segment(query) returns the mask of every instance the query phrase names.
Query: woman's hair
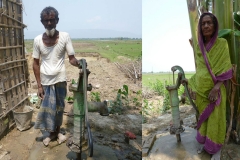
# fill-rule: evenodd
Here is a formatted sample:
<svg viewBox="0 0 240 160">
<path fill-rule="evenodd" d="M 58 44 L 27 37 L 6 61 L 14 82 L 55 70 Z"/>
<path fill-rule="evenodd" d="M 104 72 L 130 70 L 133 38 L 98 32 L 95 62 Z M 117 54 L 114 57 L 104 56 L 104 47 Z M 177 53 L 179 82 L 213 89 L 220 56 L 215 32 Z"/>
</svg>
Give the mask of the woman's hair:
<svg viewBox="0 0 240 160">
<path fill-rule="evenodd" d="M 218 26 L 217 28 L 218 24 L 217 19 L 212 13 L 206 12 L 207 13 L 203 13 L 200 17 L 199 21 L 199 25 L 203 24 L 202 23 L 202 21 L 203 17 L 208 16 L 206 15 L 210 16 L 210 17 L 212 20 L 214 27 L 214 31 L 212 35 L 212 36 L 216 33 L 214 32 L 218 32 Z M 202 30 L 200 27 L 200 32 L 203 37 L 203 35 Z M 203 39 L 204 41 L 206 40 L 204 39 Z"/>
<path fill-rule="evenodd" d="M 59 19 L 58 16 L 59 14 L 57 10 L 53 7 L 49 6 L 50 7 L 45 7 L 42 11 L 40 15 L 41 20 L 43 20 L 43 15 L 45 14 L 49 15 L 51 12 L 55 13 L 55 19 L 59 20 L 57 19 Z"/>
</svg>

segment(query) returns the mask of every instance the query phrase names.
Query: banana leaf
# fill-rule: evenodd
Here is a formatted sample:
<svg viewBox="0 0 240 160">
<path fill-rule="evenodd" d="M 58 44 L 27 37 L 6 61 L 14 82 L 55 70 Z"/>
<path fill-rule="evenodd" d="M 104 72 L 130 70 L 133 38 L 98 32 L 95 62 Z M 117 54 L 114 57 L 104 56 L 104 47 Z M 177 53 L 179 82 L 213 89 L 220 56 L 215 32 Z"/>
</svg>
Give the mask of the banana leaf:
<svg viewBox="0 0 240 160">
<path fill-rule="evenodd" d="M 238 30 L 234 30 L 234 35 L 238 37 L 240 37 L 240 31 Z"/>
<path fill-rule="evenodd" d="M 223 30 L 219 30 L 218 35 L 219 38 L 225 38 L 231 34 L 232 30 L 230 29 L 221 29 Z"/>
</svg>

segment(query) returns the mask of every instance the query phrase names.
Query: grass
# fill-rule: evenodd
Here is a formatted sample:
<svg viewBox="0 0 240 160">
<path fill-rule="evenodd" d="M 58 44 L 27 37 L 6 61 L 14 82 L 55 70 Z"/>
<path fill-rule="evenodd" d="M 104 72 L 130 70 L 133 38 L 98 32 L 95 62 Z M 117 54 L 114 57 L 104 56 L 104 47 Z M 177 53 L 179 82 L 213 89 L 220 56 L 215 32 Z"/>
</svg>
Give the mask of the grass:
<svg viewBox="0 0 240 160">
<path fill-rule="evenodd" d="M 149 87 L 150 82 L 153 83 L 155 83 L 157 79 L 163 82 L 166 81 L 170 82 L 170 84 L 173 84 L 173 76 L 172 72 L 167 72 L 165 73 L 143 73 L 142 76 L 142 86 L 145 87 Z M 190 78 L 194 73 L 195 72 L 186 72 L 185 75 L 186 78 Z M 174 78 L 175 76 L 175 83 L 177 79 L 177 74 L 175 72 Z"/>
<path fill-rule="evenodd" d="M 166 72 L 164 73 L 143 73 L 142 76 L 142 86 L 145 87 L 149 88 L 155 94 L 161 96 L 163 96 L 163 103 L 160 109 L 161 112 L 164 113 L 171 108 L 170 103 L 170 99 L 169 92 L 166 88 L 166 85 L 170 85 L 170 86 L 175 84 L 177 79 L 177 73 L 174 74 L 174 79 L 173 81 L 173 76 L 172 72 Z M 147 99 L 144 99 L 143 111 L 144 111 L 146 115 L 149 111 L 149 110 L 153 110 L 149 107 L 153 105 L 148 106 L 149 104 Z M 178 95 L 182 95 L 183 94 L 185 90 L 183 86 L 181 84 L 180 87 L 178 89 Z M 185 76 L 188 80 L 194 73 L 195 72 L 186 72 L 185 75 Z M 188 98 L 185 103 L 189 104 Z M 155 106 L 154 108 L 158 108 L 159 109 L 159 106 Z M 159 112 L 158 110 L 157 113 Z"/>
<path fill-rule="evenodd" d="M 33 40 L 26 40 L 24 41 L 25 45 L 25 49 L 26 48 L 28 53 L 32 53 L 33 49 Z"/>
<path fill-rule="evenodd" d="M 142 47 L 142 43 L 139 41 L 110 41 L 106 42 L 102 41 L 103 42 L 99 42 L 95 43 L 97 46 L 101 48 L 102 53 L 109 54 L 109 53 L 113 53 L 116 55 L 113 57 L 119 56 L 123 56 L 127 57 L 131 59 L 141 58 L 142 54 L 141 55 Z"/>
<path fill-rule="evenodd" d="M 121 61 L 121 57 L 125 57 L 122 59 L 132 59 L 130 60 L 140 59 L 142 56 L 142 40 L 79 40 L 73 39 L 72 41 L 74 49 L 76 53 L 84 53 L 82 52 L 89 53 L 93 52 L 95 53 L 99 53 L 102 57 L 107 58 L 112 62 L 117 61 Z M 33 40 L 25 40 L 25 46 L 28 52 L 28 53 L 32 53 L 33 44 Z"/>
</svg>

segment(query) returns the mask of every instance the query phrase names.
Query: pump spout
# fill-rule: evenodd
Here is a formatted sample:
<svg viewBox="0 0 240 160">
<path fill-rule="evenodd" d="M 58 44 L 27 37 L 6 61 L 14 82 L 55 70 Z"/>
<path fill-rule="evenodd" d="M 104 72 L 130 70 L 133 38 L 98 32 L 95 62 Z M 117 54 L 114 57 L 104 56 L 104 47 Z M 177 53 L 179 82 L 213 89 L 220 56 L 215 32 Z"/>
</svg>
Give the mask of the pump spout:
<svg viewBox="0 0 240 160">
<path fill-rule="evenodd" d="M 104 102 L 88 102 L 88 111 L 91 112 L 99 112 L 100 114 L 100 115 L 104 116 L 108 116 L 109 114 L 107 100 L 102 101 Z"/>
</svg>

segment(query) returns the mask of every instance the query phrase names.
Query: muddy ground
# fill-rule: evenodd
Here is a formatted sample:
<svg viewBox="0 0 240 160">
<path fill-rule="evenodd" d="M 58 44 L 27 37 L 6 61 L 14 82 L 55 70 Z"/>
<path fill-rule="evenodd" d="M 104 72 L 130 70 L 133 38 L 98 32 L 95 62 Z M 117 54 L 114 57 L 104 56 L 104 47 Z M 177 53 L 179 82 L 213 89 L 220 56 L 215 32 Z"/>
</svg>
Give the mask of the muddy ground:
<svg viewBox="0 0 240 160">
<path fill-rule="evenodd" d="M 152 139 L 148 138 L 153 135 L 157 135 L 157 139 L 160 137 L 164 138 L 163 134 L 164 135 L 169 135 L 169 130 L 172 123 L 172 119 L 171 110 L 169 110 L 165 113 L 159 112 L 159 108 L 162 108 L 163 102 L 163 97 L 152 94 L 148 94 L 149 96 L 147 99 L 150 105 L 151 104 L 152 104 L 152 108 L 150 112 L 150 116 L 147 116 L 147 122 L 143 124 L 142 130 L 143 146 L 143 151 L 144 149 L 144 141 L 148 142 L 147 139 L 149 139 L 153 142 L 152 146 L 149 150 L 148 155 L 143 156 L 143 160 L 154 160 L 151 158 L 154 153 L 150 151 L 152 148 L 156 148 L 156 142 L 155 144 L 153 143 L 157 140 L 156 139 L 152 141 Z M 183 126 L 187 128 L 191 128 L 195 129 L 196 127 L 196 121 L 195 112 L 194 108 L 190 105 L 186 104 L 181 104 L 180 102 L 180 118 L 183 122 Z M 233 140 L 235 139 L 230 138 L 229 143 L 224 145 L 222 150 L 221 159 L 222 160 L 240 160 L 240 145 L 235 143 L 237 142 Z M 208 155 L 208 153 L 203 153 L 202 155 L 198 155 L 197 154 L 196 159 L 206 160 L 210 159 L 211 155 Z M 194 137 L 196 137 L 193 135 L 192 141 L 196 141 Z M 143 93 L 146 93 L 148 91 L 143 90 Z M 173 139 L 176 139 L 176 136 L 172 136 Z M 161 155 L 159 155 L 158 159 L 161 159 Z M 175 158 L 171 158 L 175 160 L 177 160 L 176 156 Z M 196 148 L 192 148 L 191 150 L 195 149 L 196 150 L 198 149 Z M 180 151 L 171 151 L 174 152 L 182 152 Z M 164 153 L 162 156 L 165 157 Z M 194 143 L 196 142 L 192 142 L 190 143 Z M 185 157 L 185 159 L 189 159 L 187 158 Z"/>
<path fill-rule="evenodd" d="M 113 157 L 120 159 L 141 159 L 141 142 L 142 128 L 141 123 L 142 119 L 140 113 L 141 107 L 132 105 L 129 107 L 125 107 L 123 114 L 111 114 L 108 116 L 100 116 L 99 113 L 89 113 L 89 120 L 93 134 L 94 144 L 99 147 L 95 147 L 95 153 L 100 152 L 101 156 L 101 150 L 97 152 L 97 148 L 109 147 L 109 154 L 113 151 Z M 119 70 L 115 64 L 95 53 L 77 53 L 75 58 L 79 59 L 84 58 L 87 62 L 87 67 L 91 72 L 88 78 L 88 82 L 91 83 L 93 87 L 92 92 L 99 92 L 100 94 L 101 101 L 105 100 L 114 101 L 116 98 L 118 89 L 122 88 L 123 85 L 127 85 L 129 89 L 129 99 L 132 100 L 136 95 L 137 91 L 141 90 L 141 80 L 135 83 Z M 1 140 L 0 149 L 0 158 L 19 160 L 22 159 L 46 159 L 51 160 L 58 159 L 74 159 L 74 155 L 72 158 L 67 157 L 68 153 L 65 143 L 60 145 L 65 147 L 52 147 L 53 149 L 45 148 L 42 143 L 41 140 L 42 133 L 38 130 L 33 129 L 33 126 L 28 130 L 21 132 L 15 127 Z M 63 125 L 61 130 L 67 137 L 71 136 L 73 129 L 73 117 L 71 116 L 73 104 L 66 102 L 66 106 Z M 67 58 L 66 59 L 65 63 L 66 67 L 67 83 L 70 84 L 72 79 L 78 80 L 79 69 L 70 65 Z M 36 81 L 32 69 L 32 58 L 28 55 L 27 55 L 30 77 L 30 84 L 28 90 L 29 94 L 37 93 Z M 137 138 L 130 140 L 130 143 L 126 143 L 124 135 L 125 131 L 129 131 L 136 135 Z M 37 115 L 38 109 L 35 104 L 33 105 L 34 109 L 32 124 L 34 126 L 34 121 Z M 96 156 L 91 159 L 108 159 L 107 156 L 102 158 L 97 158 Z M 68 92 L 68 96 L 72 96 L 73 92 Z M 63 156 L 59 158 L 58 153 Z M 90 97 L 90 92 L 88 92 L 88 97 Z M 26 140 L 26 135 L 30 137 Z M 39 155 L 39 158 L 34 157 Z M 55 145 L 56 141 L 52 144 Z M 40 143 L 39 140 L 39 135 L 40 137 Z M 141 99 L 139 99 L 140 103 Z"/>
</svg>

